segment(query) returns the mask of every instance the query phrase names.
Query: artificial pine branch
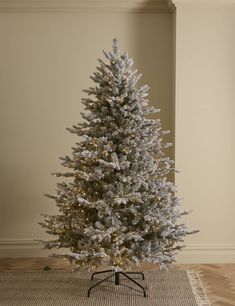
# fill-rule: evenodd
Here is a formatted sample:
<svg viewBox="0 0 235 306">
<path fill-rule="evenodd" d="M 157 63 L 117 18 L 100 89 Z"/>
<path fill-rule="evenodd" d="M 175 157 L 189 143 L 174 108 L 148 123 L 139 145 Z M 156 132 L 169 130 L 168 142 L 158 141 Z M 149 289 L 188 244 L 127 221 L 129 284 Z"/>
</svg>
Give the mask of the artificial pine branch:
<svg viewBox="0 0 235 306">
<path fill-rule="evenodd" d="M 150 113 L 159 113 L 158 109 L 148 105 L 148 93 L 149 87 L 145 85 L 138 89 L 136 85 L 141 75 L 132 70 L 133 60 L 129 58 L 127 53 L 121 54 L 119 48 L 118 41 L 113 39 L 113 52 L 103 52 L 107 61 L 99 60 L 100 65 L 91 77 L 96 85 L 84 91 L 90 97 L 82 99 L 86 112 L 81 115 L 85 121 L 67 129 L 72 133 L 83 138 L 72 150 L 71 156 L 62 157 L 62 166 L 69 168 L 69 172 L 60 172 L 53 174 L 59 177 L 70 177 L 70 182 L 58 183 L 56 195 L 46 195 L 54 200 L 59 209 L 60 215 L 44 215 L 45 221 L 40 223 L 49 233 L 58 237 L 54 240 L 41 241 L 46 248 L 70 248 L 67 253 L 54 256 L 67 258 L 78 267 L 87 267 L 92 269 L 104 263 L 108 264 L 115 269 L 125 270 L 131 263 L 150 262 L 158 264 L 162 267 L 166 267 L 176 260 L 177 251 L 184 247 L 181 243 L 186 235 L 197 232 L 188 230 L 185 224 L 179 223 L 179 219 L 188 212 L 179 210 L 180 200 L 177 196 L 175 185 L 166 178 L 168 174 L 175 171 L 172 160 L 164 152 L 171 144 L 163 142 L 163 138 L 169 131 L 162 131 L 160 119 L 149 119 L 144 116 Z"/>
</svg>

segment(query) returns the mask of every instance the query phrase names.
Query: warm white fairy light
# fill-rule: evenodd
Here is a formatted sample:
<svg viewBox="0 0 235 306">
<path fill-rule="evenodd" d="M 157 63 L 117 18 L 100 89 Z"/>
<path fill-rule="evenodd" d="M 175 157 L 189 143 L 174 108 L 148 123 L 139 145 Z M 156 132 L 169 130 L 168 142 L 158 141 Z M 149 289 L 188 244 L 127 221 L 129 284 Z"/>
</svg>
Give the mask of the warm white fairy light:
<svg viewBox="0 0 235 306">
<path fill-rule="evenodd" d="M 120 55 L 118 44 L 114 39 L 112 53 L 104 53 L 107 61 L 99 60 L 100 66 L 91 78 L 97 85 L 85 91 L 90 97 L 82 100 L 87 112 L 81 114 L 85 121 L 67 129 L 71 132 L 84 137 L 73 149 L 72 155 L 61 158 L 63 166 L 69 168 L 69 172 L 53 174 L 57 177 L 69 177 L 71 182 L 57 183 L 57 195 L 47 195 L 55 201 L 60 211 L 59 215 L 50 216 L 44 215 L 45 219 L 41 224 L 48 232 L 57 236 L 56 240 L 42 241 L 47 249 L 64 247 L 70 248 L 71 252 L 56 256 L 65 258 L 79 268 L 87 267 L 92 270 L 99 266 L 103 262 L 115 268 L 120 268 L 124 270 L 132 263 L 139 264 L 140 260 L 148 262 L 158 263 L 164 267 L 174 262 L 177 251 L 182 248 L 181 243 L 183 237 L 196 231 L 189 232 L 184 224 L 178 223 L 179 218 L 188 212 L 181 213 L 178 208 L 179 200 L 175 193 L 176 189 L 173 183 L 167 180 L 167 174 L 174 172 L 173 161 L 166 157 L 163 151 L 170 145 L 163 142 L 163 137 L 168 131 L 161 131 L 161 124 L 159 119 L 147 119 L 145 115 L 160 111 L 148 105 L 147 94 L 149 87 L 145 85 L 138 89 L 136 84 L 140 76 L 136 71 L 132 71 L 133 60 L 129 59 L 128 54 Z"/>
</svg>

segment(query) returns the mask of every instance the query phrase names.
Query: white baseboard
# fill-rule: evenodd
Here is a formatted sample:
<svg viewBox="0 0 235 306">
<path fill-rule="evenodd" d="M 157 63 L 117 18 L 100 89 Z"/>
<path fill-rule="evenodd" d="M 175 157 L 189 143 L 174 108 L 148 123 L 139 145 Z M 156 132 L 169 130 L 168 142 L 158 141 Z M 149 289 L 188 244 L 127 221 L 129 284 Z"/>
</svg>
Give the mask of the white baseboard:
<svg viewBox="0 0 235 306">
<path fill-rule="evenodd" d="M 207 263 L 235 263 L 235 245 L 202 245 L 196 244 L 194 245 L 189 245 L 185 248 L 181 252 L 178 257 L 178 263 L 192 264 Z M 50 254 L 59 252 L 57 250 L 44 250 L 41 245 L 37 242 L 30 239 L 0 239 L 0 257 L 46 257 Z"/>
<path fill-rule="evenodd" d="M 185 248 L 182 251 L 179 255 L 178 258 L 177 262 L 180 263 L 190 264 L 191 263 L 196 264 L 205 263 L 235 263 L 235 245 L 232 244 L 228 245 L 202 245 L 196 244 L 194 245 L 189 245 Z"/>
<path fill-rule="evenodd" d="M 0 257 L 44 257 L 48 256 L 51 252 L 48 251 L 50 250 L 44 250 L 40 244 L 32 239 L 0 239 Z"/>
</svg>

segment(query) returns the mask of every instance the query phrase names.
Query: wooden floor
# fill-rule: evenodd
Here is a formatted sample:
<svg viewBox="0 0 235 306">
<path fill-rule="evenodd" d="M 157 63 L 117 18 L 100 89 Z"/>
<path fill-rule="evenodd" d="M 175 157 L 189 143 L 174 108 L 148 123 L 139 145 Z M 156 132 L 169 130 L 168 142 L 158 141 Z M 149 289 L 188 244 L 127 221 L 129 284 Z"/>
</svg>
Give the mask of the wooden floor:
<svg viewBox="0 0 235 306">
<path fill-rule="evenodd" d="M 175 265 L 175 269 L 190 269 L 196 271 L 199 275 L 210 301 L 212 306 L 235 306 L 235 264 L 202 264 L 198 265 Z M 60 260 L 52 258 L 0 258 L 0 270 L 42 270 L 46 265 L 53 269 L 60 270 L 66 270 L 71 269 L 71 266 L 61 259 Z M 141 270 L 154 270 L 158 267 L 151 265 L 143 265 Z"/>
</svg>

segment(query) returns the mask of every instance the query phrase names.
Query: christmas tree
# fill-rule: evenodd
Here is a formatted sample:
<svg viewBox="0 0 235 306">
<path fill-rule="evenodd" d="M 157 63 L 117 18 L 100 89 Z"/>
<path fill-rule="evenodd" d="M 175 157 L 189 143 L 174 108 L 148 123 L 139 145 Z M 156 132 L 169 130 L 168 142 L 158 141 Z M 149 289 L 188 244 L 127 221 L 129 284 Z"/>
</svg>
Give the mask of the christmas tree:
<svg viewBox="0 0 235 306">
<path fill-rule="evenodd" d="M 133 60 L 129 58 L 127 53 L 121 55 L 118 44 L 115 38 L 113 44 L 113 52 L 104 52 L 105 61 L 99 59 L 99 66 L 91 78 L 97 84 L 85 91 L 89 97 L 82 99 L 86 112 L 81 114 L 85 121 L 67 129 L 72 133 L 76 133 L 80 140 L 72 150 L 71 156 L 62 157 L 62 165 L 69 169 L 63 173 L 55 173 L 56 176 L 70 178 L 65 182 L 58 182 L 56 195 L 46 195 L 55 200 L 60 213 L 56 215 L 43 215 L 45 220 L 39 224 L 47 229 L 46 232 L 57 237 L 53 240 L 41 240 L 45 248 L 70 248 L 65 254 L 53 254 L 55 256 L 68 258 L 77 267 L 86 267 L 93 269 L 104 263 L 116 270 L 126 270 L 132 263 L 149 262 L 158 264 L 166 268 L 175 261 L 177 253 L 182 247 L 183 237 L 194 232 L 188 230 L 185 224 L 179 223 L 179 219 L 189 211 L 179 211 L 180 201 L 176 194 L 176 187 L 168 178 L 169 174 L 175 172 L 172 161 L 163 151 L 172 144 L 162 142 L 162 137 L 170 131 L 162 131 L 160 119 L 147 118 L 146 115 L 160 111 L 148 105 L 147 93 L 149 88 L 146 84 L 138 89 L 136 85 L 141 75 L 136 70 L 132 70 Z"/>
</svg>

